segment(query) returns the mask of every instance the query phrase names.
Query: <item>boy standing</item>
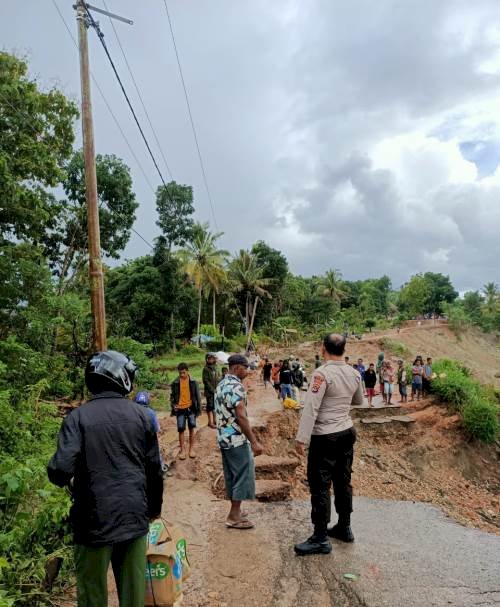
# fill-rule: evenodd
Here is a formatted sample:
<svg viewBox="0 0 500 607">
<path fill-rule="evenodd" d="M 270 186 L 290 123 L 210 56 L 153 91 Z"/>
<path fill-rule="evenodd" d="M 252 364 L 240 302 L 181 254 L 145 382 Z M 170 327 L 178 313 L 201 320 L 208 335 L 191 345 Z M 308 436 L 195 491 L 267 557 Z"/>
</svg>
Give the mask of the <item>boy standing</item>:
<svg viewBox="0 0 500 607">
<path fill-rule="evenodd" d="M 407 375 L 406 371 L 404 367 L 404 362 L 401 358 L 398 362 L 398 366 L 397 377 L 399 389 L 400 397 L 400 403 L 407 403 Z"/>
<path fill-rule="evenodd" d="M 373 406 L 372 402 L 375 391 L 375 386 L 377 382 L 377 374 L 375 370 L 375 366 L 374 363 L 370 363 L 369 368 L 365 371 L 364 378 L 369 407 Z"/>
<path fill-rule="evenodd" d="M 206 400 L 206 409 L 208 420 L 208 426 L 211 428 L 216 428 L 214 409 L 214 397 L 216 389 L 220 379 L 217 369 L 216 362 L 216 356 L 212 353 L 207 353 L 205 358 L 206 362 L 205 366 L 203 369 L 202 378 Z"/>
<path fill-rule="evenodd" d="M 186 454 L 184 433 L 187 425 L 189 430 L 189 458 L 196 458 L 196 453 L 194 448 L 195 440 L 196 418 L 201 414 L 201 398 L 198 383 L 189 376 L 188 367 L 186 363 L 180 363 L 178 366 L 179 377 L 174 380 L 171 385 L 171 415 L 177 417 L 177 428 L 179 435 L 179 442 L 180 448 L 179 459 L 186 460 Z"/>
<path fill-rule="evenodd" d="M 391 361 L 384 362 L 383 371 L 384 389 L 384 393 L 386 396 L 386 404 L 390 406 L 393 392 L 394 372 Z"/>
<path fill-rule="evenodd" d="M 424 397 L 429 394 L 430 390 L 431 381 L 432 373 L 432 358 L 428 357 L 426 363 L 423 368 L 422 387 L 422 394 Z"/>
<path fill-rule="evenodd" d="M 267 390 L 267 384 L 271 382 L 272 364 L 270 363 L 268 358 L 266 358 L 262 369 L 262 375 L 265 389 L 266 388 Z"/>
</svg>

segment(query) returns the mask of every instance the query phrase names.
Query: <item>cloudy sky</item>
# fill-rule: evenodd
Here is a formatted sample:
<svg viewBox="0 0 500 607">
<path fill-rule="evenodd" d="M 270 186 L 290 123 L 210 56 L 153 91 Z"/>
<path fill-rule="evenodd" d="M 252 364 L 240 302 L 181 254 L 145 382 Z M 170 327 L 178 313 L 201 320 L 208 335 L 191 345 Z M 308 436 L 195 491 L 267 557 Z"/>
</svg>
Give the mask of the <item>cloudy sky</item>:
<svg viewBox="0 0 500 607">
<path fill-rule="evenodd" d="M 233 252 L 262 238 L 285 253 L 294 272 L 311 275 L 335 266 L 350 280 L 389 274 L 397 287 L 413 273 L 427 270 L 448 273 L 459 290 L 477 289 L 488 280 L 500 281 L 500 20 L 499 0 L 252 0 L 168 0 L 215 211 L 216 225 L 225 233 L 220 244 Z M 115 24 L 175 180 L 194 185 L 198 219 L 215 224 L 203 183 L 175 59 L 163 0 L 105 0 L 109 9 L 134 20 L 134 25 Z M 76 36 L 73 0 L 0 0 L 0 39 L 4 49 L 26 56 L 42 86 L 58 85 L 75 100 L 79 99 L 78 53 L 52 2 L 56 3 Z M 130 165 L 140 206 L 135 228 L 150 241 L 157 235 L 154 194 L 159 181 L 94 33 L 89 32 L 93 74 L 101 86 L 148 179 L 143 174 L 97 91 L 93 91 L 97 152 L 120 155 Z M 112 54 L 151 141 L 155 145 L 109 21 L 102 15 L 99 20 Z M 133 234 L 124 256 L 130 258 L 147 252 L 147 246 Z M 92 4 L 102 7 L 104 0 L 94 0 Z"/>
</svg>

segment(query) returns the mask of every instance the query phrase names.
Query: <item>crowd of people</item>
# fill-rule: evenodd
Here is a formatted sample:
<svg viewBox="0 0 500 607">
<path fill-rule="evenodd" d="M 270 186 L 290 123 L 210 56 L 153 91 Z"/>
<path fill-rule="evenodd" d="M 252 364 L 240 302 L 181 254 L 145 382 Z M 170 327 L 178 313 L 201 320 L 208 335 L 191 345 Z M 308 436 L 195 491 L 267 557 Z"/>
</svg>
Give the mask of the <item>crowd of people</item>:
<svg viewBox="0 0 500 607">
<path fill-rule="evenodd" d="M 429 394 L 433 377 L 432 358 L 427 356 L 425 363 L 421 355 L 417 355 L 410 369 L 403 359 L 398 359 L 396 363 L 386 358 L 384 352 L 380 352 L 376 363 L 371 363 L 366 367 L 362 358 L 357 359 L 357 362 L 352 364 L 353 368 L 360 373 L 365 396 L 368 400 L 368 405 L 372 408 L 377 386 L 380 388 L 378 394 L 382 395 L 383 404 L 391 405 L 395 386 L 398 386 L 400 399 L 398 403 L 406 403 L 408 399 L 408 387 L 411 391 L 411 402 L 418 401 Z M 346 355 L 345 364 L 351 364 L 350 359 Z"/>
<path fill-rule="evenodd" d="M 71 412 L 63 421 L 56 452 L 48 465 L 49 479 L 58 486 L 67 487 L 73 496 L 71 515 L 75 544 L 75 558 L 79 607 L 93 607 L 107 604 L 107 575 L 109 564 L 113 567 L 121 607 L 139 607 L 144 604 L 145 553 L 149 522 L 161 516 L 164 472 L 157 436 L 159 425 L 147 392 L 137 392 L 134 401 L 126 398 L 132 391 L 137 366 L 129 357 L 116 351 L 96 352 L 88 361 L 85 376 L 87 386 L 92 396 L 88 402 Z M 321 355 L 317 355 L 306 395 L 296 440 L 297 454 L 303 457 L 308 446 L 307 478 L 311 494 L 313 536 L 293 546 L 297 555 L 328 554 L 332 549 L 330 537 L 348 543 L 355 540 L 351 529 L 352 496 L 351 475 L 356 434 L 350 414 L 351 407 L 362 405 L 365 395 L 371 407 L 377 384 L 385 403 L 390 404 L 395 383 L 399 386 L 401 402 L 407 402 L 407 387 L 411 384 L 411 398 L 418 400 L 430 390 L 433 375 L 431 358 L 418 357 L 408 369 L 402 359 L 395 366 L 381 351 L 376 362 L 366 365 L 360 357 L 353 365 L 345 354 L 346 338 L 332 333 L 324 337 Z M 247 417 L 247 394 L 243 383 L 252 365 L 244 355 L 231 355 L 226 366 L 219 374 L 216 355 L 207 353 L 202 376 L 208 425 L 216 429 L 227 496 L 231 503 L 225 523 L 231 529 L 252 529 L 254 524 L 242 507 L 243 501 L 255 499 L 255 458 L 264 451 Z M 202 410 L 201 392 L 197 381 L 190 376 L 188 365 L 182 362 L 178 367 L 178 377 L 171 383 L 171 407 L 179 435 L 179 459 L 196 458 L 196 424 Z M 264 388 L 272 385 L 283 402 L 307 381 L 299 358 L 292 357 L 272 363 L 266 358 L 261 365 Z M 338 522 L 330 528 L 331 510 L 330 489 L 333 484 Z"/>
</svg>

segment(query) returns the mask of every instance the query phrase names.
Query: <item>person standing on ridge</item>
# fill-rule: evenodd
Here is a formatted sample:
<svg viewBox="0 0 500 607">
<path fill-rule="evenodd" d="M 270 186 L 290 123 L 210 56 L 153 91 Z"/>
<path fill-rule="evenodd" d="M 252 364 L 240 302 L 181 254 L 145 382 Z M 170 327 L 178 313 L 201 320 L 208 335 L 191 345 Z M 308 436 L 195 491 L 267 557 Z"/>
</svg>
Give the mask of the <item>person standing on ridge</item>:
<svg viewBox="0 0 500 607">
<path fill-rule="evenodd" d="M 377 374 L 379 382 L 380 393 L 382 396 L 384 404 L 387 402 L 386 395 L 384 389 L 383 371 L 384 357 L 384 352 L 380 352 L 378 356 L 376 367 Z"/>
<path fill-rule="evenodd" d="M 185 430 L 187 424 L 189 432 L 189 458 L 196 458 L 195 445 L 196 418 L 201 414 L 201 399 L 198 382 L 190 377 L 187 363 L 179 363 L 178 368 L 179 376 L 172 382 L 170 398 L 171 404 L 171 416 L 177 417 L 177 427 L 179 438 L 179 447 L 180 445 L 179 459 L 186 460 L 185 437 Z"/>
<path fill-rule="evenodd" d="M 375 386 L 377 382 L 377 374 L 375 370 L 375 366 L 374 363 L 370 363 L 369 368 L 366 370 L 364 375 L 365 379 L 365 386 L 368 402 L 369 407 L 372 407 L 374 405 L 372 403 L 375 391 Z"/>
<path fill-rule="evenodd" d="M 271 381 L 271 377 L 272 369 L 273 367 L 268 358 L 266 358 L 264 362 L 264 364 L 262 368 L 262 375 L 265 389 L 266 388 L 267 390 L 267 384 L 272 382 Z"/>
<path fill-rule="evenodd" d="M 290 369 L 288 360 L 284 360 L 279 374 L 280 388 L 280 396 L 283 401 L 287 398 L 292 398 L 292 380 L 293 382 L 292 373 Z"/>
<path fill-rule="evenodd" d="M 428 357 L 426 360 L 426 364 L 423 366 L 422 387 L 422 395 L 423 397 L 427 396 L 430 392 L 432 373 L 432 358 Z"/>
<path fill-rule="evenodd" d="M 398 360 L 397 379 L 399 388 L 400 398 L 400 403 L 407 403 L 407 373 L 404 365 L 404 361 L 401 359 Z"/>
<path fill-rule="evenodd" d="M 364 377 L 366 369 L 366 368 L 363 363 L 363 359 L 362 358 L 358 358 L 357 365 L 357 369 L 360 374 L 362 382 L 362 386 L 364 394 L 366 395 L 366 393 L 364 381 Z"/>
<path fill-rule="evenodd" d="M 216 364 L 216 358 L 214 354 L 210 352 L 206 354 L 205 361 L 206 363 L 203 369 L 202 378 L 206 402 L 206 409 L 208 420 L 208 426 L 211 428 L 216 428 L 214 409 L 214 397 L 216 389 L 220 379 Z"/>
<path fill-rule="evenodd" d="M 238 354 L 230 356 L 228 361 L 229 372 L 223 380 L 217 386 L 214 403 L 217 426 L 217 440 L 221 452 L 225 485 L 227 496 L 231 501 L 231 508 L 226 520 L 226 526 L 233 529 L 252 529 L 254 524 L 241 509 L 242 501 L 255 499 L 255 474 L 254 457 L 263 453 L 263 448 L 255 436 L 247 416 L 247 395 L 242 382 L 248 374 L 249 363 L 246 357 Z"/>
<path fill-rule="evenodd" d="M 137 367 L 128 356 L 113 350 L 94 353 L 86 363 L 85 382 L 92 395 L 89 401 L 72 411 L 63 421 L 59 435 L 57 450 L 47 466 L 49 480 L 57 486 L 70 488 L 73 500 L 70 517 L 74 535 L 78 607 L 99 607 L 107 605 L 108 597 L 107 581 L 109 566 L 111 562 L 117 588 L 120 607 L 142 607 L 144 603 L 147 535 L 150 521 L 161 516 L 163 493 L 163 482 L 158 443 L 151 416 L 144 407 L 126 398 L 131 391 Z"/>
<path fill-rule="evenodd" d="M 311 496 L 311 517 L 314 529 L 313 535 L 304 542 L 294 545 L 296 555 L 329 554 L 332 548 L 328 536 L 351 543 L 354 539 L 350 524 L 352 508 L 352 496 L 351 475 L 356 435 L 350 415 L 351 405 L 360 406 L 364 403 L 360 374 L 342 360 L 346 344 L 346 338 L 337 334 L 329 334 L 324 338 L 323 347 L 324 364 L 314 372 L 304 403 L 304 407 L 297 435 L 296 450 L 299 455 L 304 455 L 305 445 L 309 444 L 307 467 L 307 475 Z M 331 516 L 331 504 L 330 489 L 333 483 L 335 506 L 338 516 L 338 522 L 333 528 L 328 529 Z"/>
</svg>

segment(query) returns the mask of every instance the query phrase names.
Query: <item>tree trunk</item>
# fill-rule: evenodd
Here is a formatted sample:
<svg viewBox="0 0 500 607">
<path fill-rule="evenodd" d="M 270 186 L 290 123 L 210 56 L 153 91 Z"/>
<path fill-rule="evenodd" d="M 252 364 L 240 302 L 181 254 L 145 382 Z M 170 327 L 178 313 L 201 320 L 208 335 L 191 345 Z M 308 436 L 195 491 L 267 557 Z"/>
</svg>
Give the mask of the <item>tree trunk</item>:
<svg viewBox="0 0 500 607">
<path fill-rule="evenodd" d="M 176 338 L 174 330 L 174 311 L 172 311 L 171 314 L 171 320 L 170 318 L 171 324 L 172 344 L 172 348 L 173 352 L 176 352 Z"/>
<path fill-rule="evenodd" d="M 199 298 L 198 312 L 197 327 L 198 345 L 200 345 L 200 339 L 199 339 L 201 323 L 201 319 L 202 299 L 202 290 L 201 286 L 200 286 L 198 294 Z"/>
<path fill-rule="evenodd" d="M 214 288 L 213 293 L 213 325 L 214 333 L 216 330 L 216 293 Z"/>
<path fill-rule="evenodd" d="M 254 305 L 253 306 L 252 316 L 248 334 L 246 350 L 248 353 L 250 344 L 252 337 L 254 322 L 256 313 L 257 305 L 259 300 L 259 296 L 256 296 Z"/>
<path fill-rule="evenodd" d="M 250 294 L 248 291 L 246 295 L 245 317 L 245 335 L 248 335 L 249 328 L 250 312 Z"/>
</svg>

